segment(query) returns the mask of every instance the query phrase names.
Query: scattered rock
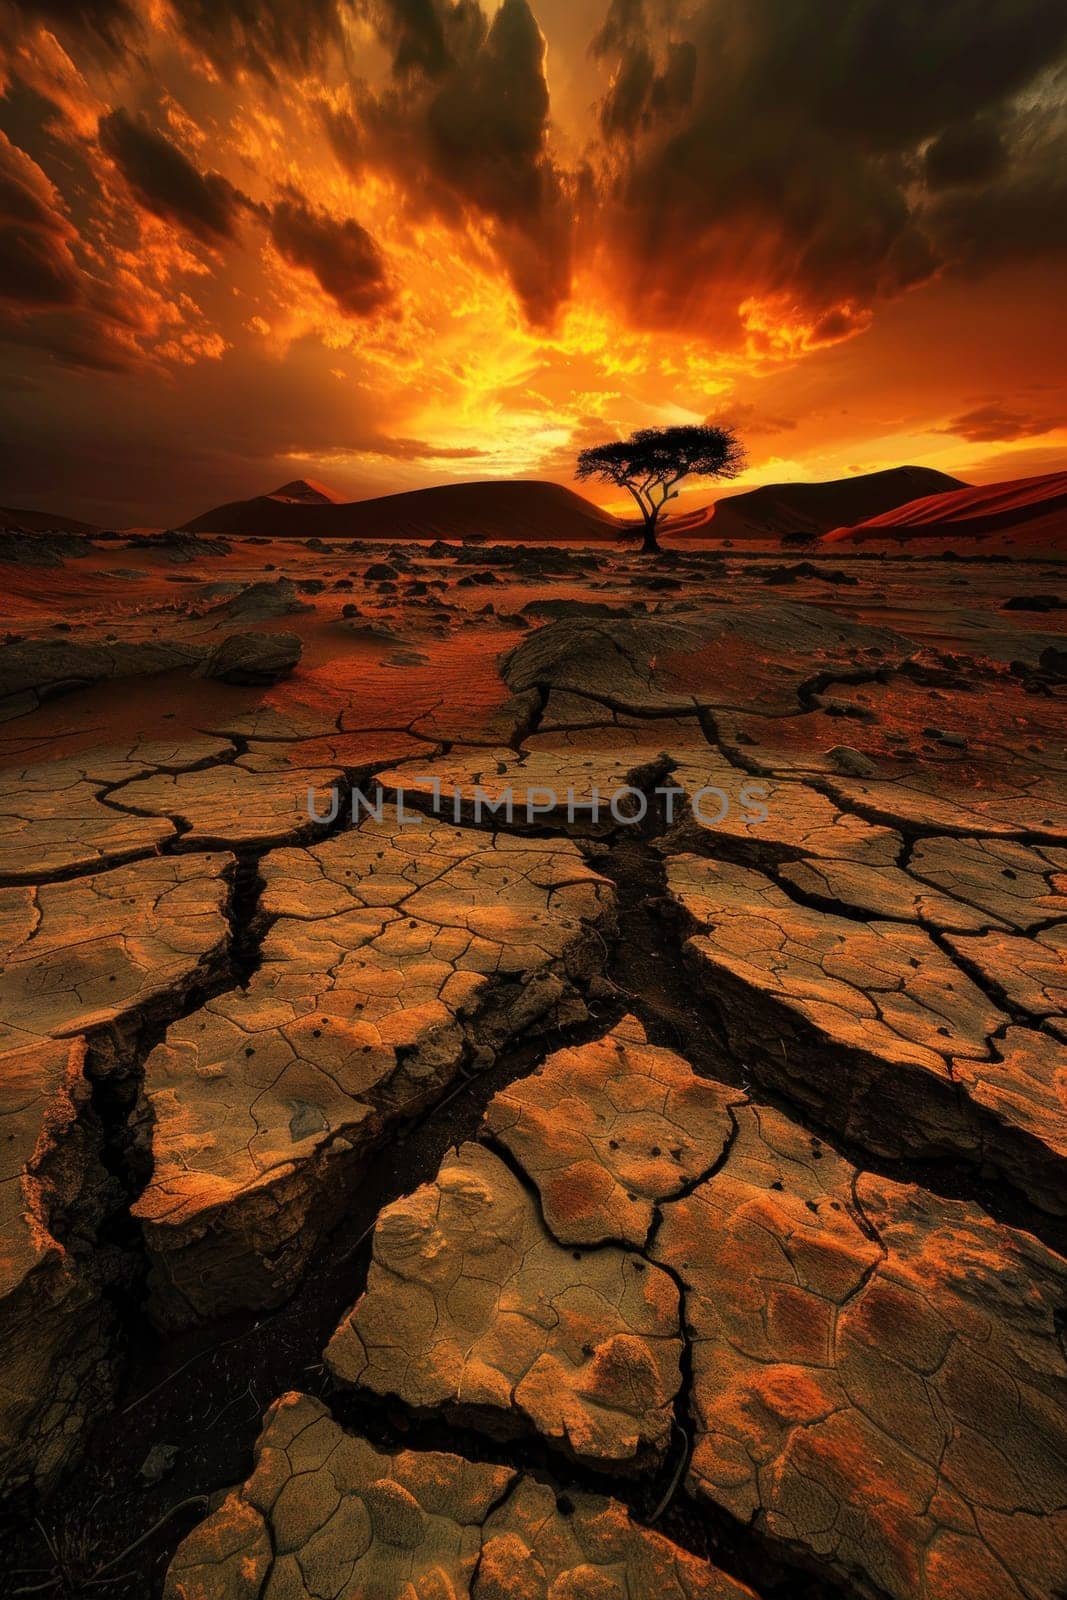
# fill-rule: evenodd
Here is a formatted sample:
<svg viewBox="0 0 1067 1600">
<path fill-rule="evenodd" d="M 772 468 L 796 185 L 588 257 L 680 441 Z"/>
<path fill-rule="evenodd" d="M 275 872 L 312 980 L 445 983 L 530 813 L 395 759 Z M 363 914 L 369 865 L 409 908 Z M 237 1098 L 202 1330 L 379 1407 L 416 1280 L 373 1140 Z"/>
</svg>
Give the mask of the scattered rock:
<svg viewBox="0 0 1067 1600">
<path fill-rule="evenodd" d="M 1067 600 L 1062 595 L 1052 594 L 1014 596 L 1005 601 L 1001 609 L 1044 613 L 1067 608 Z"/>
<path fill-rule="evenodd" d="M 87 554 L 92 548 L 84 537 L 72 534 L 54 533 L 39 533 L 0 528 L 0 562 L 20 566 L 54 568 L 62 566 L 66 559 Z"/>
<path fill-rule="evenodd" d="M 147 549 L 155 553 L 164 553 L 171 562 L 184 563 L 202 560 L 206 557 L 229 555 L 233 546 L 226 540 L 218 537 L 197 535 L 180 530 L 167 530 L 162 532 L 132 537 L 127 541 L 127 549 Z"/>
<path fill-rule="evenodd" d="M 0 721 L 22 715 L 40 703 L 106 679 L 155 674 L 193 666 L 202 658 L 202 647 L 190 644 L 166 643 L 144 640 L 134 643 L 97 644 L 66 639 L 26 640 L 5 646 L 0 659 Z"/>
<path fill-rule="evenodd" d="M 150 1449 L 140 1469 L 140 1476 L 150 1484 L 159 1483 L 173 1468 L 180 1453 L 178 1447 L 163 1443 L 156 1443 Z"/>
<path fill-rule="evenodd" d="M 606 602 L 560 597 L 546 597 L 527 602 L 521 609 L 521 616 L 544 616 L 552 618 L 577 616 L 596 617 L 621 617 L 629 615 L 631 608 L 621 605 L 613 605 Z"/>
<path fill-rule="evenodd" d="M 913 647 L 898 634 L 860 623 L 813 605 L 777 600 L 749 606 L 712 603 L 667 617 L 619 618 L 609 630 L 595 619 L 562 618 L 533 633 L 501 661 L 505 681 L 516 691 L 536 686 L 582 694 L 627 711 L 639 713 L 693 712 L 696 708 L 760 703 L 764 715 L 791 715 L 796 709 L 795 691 L 818 670 L 831 671 L 837 665 L 852 671 L 865 654 L 881 662 L 906 659 Z"/>
<path fill-rule="evenodd" d="M 250 621 L 266 620 L 312 609 L 298 599 L 296 585 L 289 579 L 282 577 L 272 581 L 261 581 L 250 584 L 217 609 L 224 615 L 235 620 Z"/>
<path fill-rule="evenodd" d="M 877 776 L 877 766 L 868 756 L 853 747 L 839 744 L 828 751 L 826 757 L 835 770 L 847 776 L 862 778 Z"/>
<path fill-rule="evenodd" d="M 290 673 L 299 661 L 302 649 L 301 640 L 294 635 L 274 633 L 244 633 L 229 636 L 210 652 L 197 670 L 197 675 L 235 684 L 272 684 Z"/>
</svg>

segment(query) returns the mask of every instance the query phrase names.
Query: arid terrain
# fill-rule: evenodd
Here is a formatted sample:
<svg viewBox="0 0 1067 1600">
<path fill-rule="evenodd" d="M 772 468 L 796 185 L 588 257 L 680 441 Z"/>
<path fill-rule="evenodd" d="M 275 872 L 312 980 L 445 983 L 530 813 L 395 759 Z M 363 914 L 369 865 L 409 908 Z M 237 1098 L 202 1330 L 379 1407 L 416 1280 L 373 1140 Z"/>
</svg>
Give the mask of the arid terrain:
<svg viewBox="0 0 1067 1600">
<path fill-rule="evenodd" d="M 950 515 L 826 511 L 797 526 L 811 547 L 790 549 L 783 527 L 680 522 L 659 557 L 641 557 L 593 507 L 588 538 L 513 540 L 504 511 L 495 543 L 181 532 L 101 537 L 26 529 L 0 545 L 0 1099 L 4 1132 L 0 1425 L 4 1594 L 212 1600 L 1052 1600 L 1067 1593 L 1067 651 L 1063 563 L 1003 523 L 968 531 L 976 495 L 946 484 Z M 1063 528 L 1048 479 L 1040 531 Z M 893 516 L 918 542 L 878 543 Z"/>
</svg>

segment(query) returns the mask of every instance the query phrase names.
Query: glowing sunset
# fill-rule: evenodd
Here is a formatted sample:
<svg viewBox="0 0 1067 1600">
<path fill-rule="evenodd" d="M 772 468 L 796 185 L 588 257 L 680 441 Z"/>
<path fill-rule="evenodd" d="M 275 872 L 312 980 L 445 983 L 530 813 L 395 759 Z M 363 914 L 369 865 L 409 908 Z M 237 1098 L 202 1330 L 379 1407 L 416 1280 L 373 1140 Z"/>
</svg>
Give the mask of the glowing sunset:
<svg viewBox="0 0 1067 1600">
<path fill-rule="evenodd" d="M 1064 1600 L 1067 1568 L 1067 319 L 1067 12 L 1057 0 L 0 0 L 0 1593 L 77 1600 Z"/>
<path fill-rule="evenodd" d="M 926 11 L 909 5 L 662 4 L 460 3 L 75 0 L 8 7 L 3 54 L 4 267 L 2 285 L 8 502 L 54 508 L 96 523 L 157 525 L 298 475 L 326 477 L 349 498 L 477 476 L 548 477 L 567 484 L 579 448 L 637 426 L 719 420 L 742 425 L 751 442 L 748 483 L 834 477 L 915 461 L 973 481 L 1033 476 L 1060 464 L 1064 452 L 1063 213 L 1062 9 L 1050 0 Z"/>
</svg>

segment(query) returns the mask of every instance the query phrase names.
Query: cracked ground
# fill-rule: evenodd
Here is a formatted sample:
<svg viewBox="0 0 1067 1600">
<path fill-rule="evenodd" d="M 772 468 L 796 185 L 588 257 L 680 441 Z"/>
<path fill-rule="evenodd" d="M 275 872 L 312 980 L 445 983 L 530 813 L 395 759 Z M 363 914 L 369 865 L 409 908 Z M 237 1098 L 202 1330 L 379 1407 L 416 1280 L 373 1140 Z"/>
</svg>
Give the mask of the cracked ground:
<svg viewBox="0 0 1067 1600">
<path fill-rule="evenodd" d="M 752 560 L 682 548 L 653 564 L 620 552 L 233 543 L 184 551 L 180 594 L 165 556 L 138 550 L 136 598 L 123 610 L 120 545 L 69 561 L 82 583 L 62 634 L 49 629 L 27 570 L 6 571 L 22 631 L 0 666 L 0 1331 L 0 1580 L 5 1594 L 239 1600 L 1061 1600 L 1067 1588 L 1067 802 L 1062 646 L 1047 616 L 1003 608 L 1021 580 L 1008 564 L 843 558 L 856 582 L 830 586 L 799 568 L 781 595 Z"/>
</svg>

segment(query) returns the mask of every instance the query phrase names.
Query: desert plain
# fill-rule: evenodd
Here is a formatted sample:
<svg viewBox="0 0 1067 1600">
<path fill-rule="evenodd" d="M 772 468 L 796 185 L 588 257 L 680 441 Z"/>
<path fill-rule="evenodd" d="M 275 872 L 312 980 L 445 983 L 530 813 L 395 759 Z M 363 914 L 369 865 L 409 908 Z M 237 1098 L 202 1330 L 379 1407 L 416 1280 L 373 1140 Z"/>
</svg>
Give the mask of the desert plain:
<svg viewBox="0 0 1067 1600">
<path fill-rule="evenodd" d="M 1054 1600 L 1067 1583 L 1067 761 L 1063 567 L 1051 551 L 950 538 L 758 540 L 669 525 L 659 557 L 640 556 L 608 522 L 523 542 L 508 506 L 479 539 L 312 538 L 186 531 L 137 536 L 13 533 L 1 548 L 5 642 L 0 658 L 0 1107 L 3 1130 L 0 1475 L 8 1526 L 3 1592 L 202 1600 L 622 1600 Z"/>
</svg>

